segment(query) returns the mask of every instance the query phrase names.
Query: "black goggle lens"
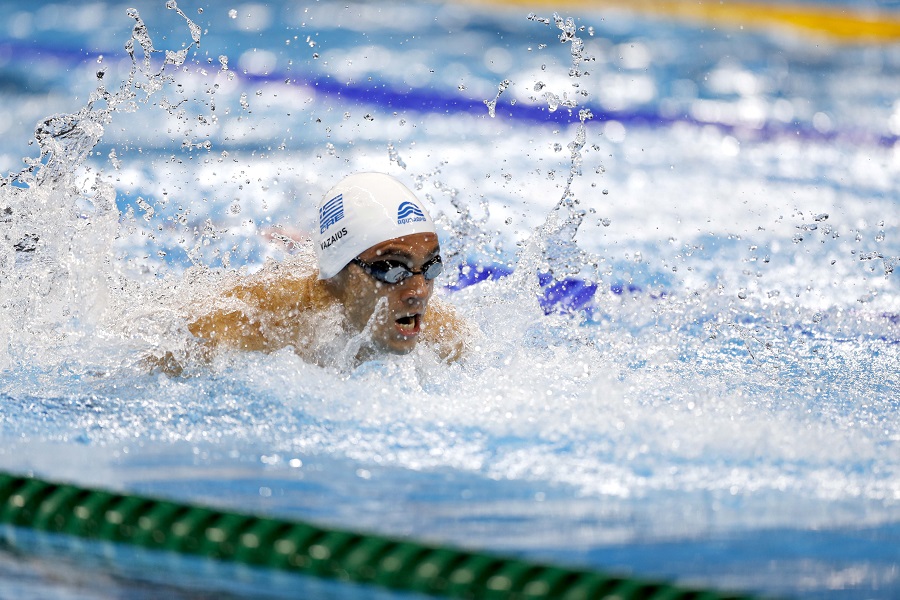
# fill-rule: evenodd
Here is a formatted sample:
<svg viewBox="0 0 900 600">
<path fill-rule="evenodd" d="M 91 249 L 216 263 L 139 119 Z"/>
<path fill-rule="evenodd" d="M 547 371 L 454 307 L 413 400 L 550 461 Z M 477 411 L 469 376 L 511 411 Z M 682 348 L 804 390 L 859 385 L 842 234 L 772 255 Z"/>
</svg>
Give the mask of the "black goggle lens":
<svg viewBox="0 0 900 600">
<path fill-rule="evenodd" d="M 443 272 L 443 267 L 440 256 L 437 256 L 425 263 L 419 271 L 413 271 L 400 262 L 387 260 L 377 261 L 371 263 L 367 263 L 357 259 L 353 259 L 353 262 L 362 268 L 368 274 L 379 281 L 390 284 L 397 284 L 417 274 L 422 274 L 425 279 L 430 281 L 439 276 Z"/>
</svg>

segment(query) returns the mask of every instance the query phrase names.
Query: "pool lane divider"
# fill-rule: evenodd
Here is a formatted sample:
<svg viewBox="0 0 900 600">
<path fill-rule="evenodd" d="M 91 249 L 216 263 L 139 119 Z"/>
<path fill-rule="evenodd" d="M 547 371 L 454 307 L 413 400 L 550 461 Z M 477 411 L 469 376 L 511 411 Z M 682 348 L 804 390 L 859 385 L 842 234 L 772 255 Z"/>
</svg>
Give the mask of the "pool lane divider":
<svg viewBox="0 0 900 600">
<path fill-rule="evenodd" d="M 244 514 L 137 495 L 110 492 L 0 472 L 0 523 L 37 531 L 196 556 L 351 583 L 364 584 L 440 597 L 494 600 L 583 600 L 594 599 L 645 600 L 742 600 L 748 596 L 677 587 L 670 584 L 549 565 L 440 546 L 431 546 L 405 540 L 320 527 L 309 523 Z"/>
<path fill-rule="evenodd" d="M 860 10 L 852 6 L 804 4 L 769 1 L 755 2 L 750 1 L 682 0 L 488 0 L 490 4 L 559 11 L 564 10 L 584 10 L 599 11 L 610 8 L 652 16 L 710 23 L 724 27 L 741 28 L 789 29 L 793 32 L 813 37 L 826 37 L 842 43 L 894 43 L 900 39 L 900 15 L 895 11 L 864 8 Z"/>
<path fill-rule="evenodd" d="M 245 73 L 236 75 L 246 84 L 274 84 L 306 87 L 315 94 L 348 102 L 379 106 L 386 110 L 399 112 L 410 111 L 434 114 L 466 114 L 490 119 L 484 99 L 467 97 L 448 90 L 431 88 L 393 87 L 378 81 L 339 81 L 330 76 L 290 71 L 277 71 L 264 74 Z M 816 142 L 842 142 L 857 145 L 876 145 L 890 148 L 900 142 L 900 135 L 855 128 L 818 129 L 811 122 L 770 120 L 753 124 L 737 122 L 714 121 L 698 118 L 688 113 L 669 114 L 656 105 L 624 110 L 612 110 L 590 103 L 578 107 L 590 110 L 593 116 L 591 123 L 598 124 L 615 121 L 627 127 L 666 128 L 681 124 L 693 127 L 712 127 L 746 141 L 766 141 L 776 139 L 794 139 Z M 500 97 L 495 108 L 496 119 L 535 124 L 575 124 L 580 122 L 577 111 L 562 109 L 552 111 L 545 105 L 509 101 Z M 96 52 L 7 42 L 0 44 L 0 55 L 19 61 L 51 59 L 74 66 L 95 60 L 101 56 L 115 56 L 116 52 Z"/>
</svg>

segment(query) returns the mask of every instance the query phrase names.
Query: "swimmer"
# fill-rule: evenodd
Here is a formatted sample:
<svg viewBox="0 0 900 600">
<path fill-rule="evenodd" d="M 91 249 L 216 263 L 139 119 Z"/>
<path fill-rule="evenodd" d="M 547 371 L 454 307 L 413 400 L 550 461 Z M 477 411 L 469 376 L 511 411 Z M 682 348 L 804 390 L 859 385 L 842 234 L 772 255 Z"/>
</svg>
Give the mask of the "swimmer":
<svg viewBox="0 0 900 600">
<path fill-rule="evenodd" d="M 433 297 L 435 280 L 443 269 L 435 226 L 425 207 L 407 187 L 389 175 L 378 173 L 361 173 L 348 176 L 325 194 L 318 211 L 318 226 L 314 243 L 317 269 L 301 258 L 271 263 L 225 293 L 219 300 L 216 309 L 193 320 L 187 327 L 207 351 L 221 347 L 252 351 L 272 352 L 289 346 L 304 359 L 319 364 L 334 363 L 332 355 L 350 352 L 354 361 L 364 361 L 384 353 L 407 354 L 421 343 L 432 349 L 442 360 L 454 361 L 463 355 L 470 332 L 449 304 Z"/>
</svg>

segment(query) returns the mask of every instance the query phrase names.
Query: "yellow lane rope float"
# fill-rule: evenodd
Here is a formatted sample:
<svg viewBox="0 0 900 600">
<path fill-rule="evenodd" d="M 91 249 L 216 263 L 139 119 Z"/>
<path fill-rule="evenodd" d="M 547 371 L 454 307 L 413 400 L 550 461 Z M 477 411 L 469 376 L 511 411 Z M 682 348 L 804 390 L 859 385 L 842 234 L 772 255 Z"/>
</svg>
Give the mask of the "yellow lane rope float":
<svg viewBox="0 0 900 600">
<path fill-rule="evenodd" d="M 900 13 L 895 11 L 865 10 L 849 7 L 770 3 L 732 2 L 709 0 L 534 0 L 491 0 L 496 4 L 515 6 L 536 10 L 547 9 L 601 10 L 611 8 L 626 10 L 643 14 L 705 22 L 718 26 L 733 28 L 788 28 L 803 34 L 828 38 L 845 43 L 894 43 L 900 40 Z"/>
</svg>

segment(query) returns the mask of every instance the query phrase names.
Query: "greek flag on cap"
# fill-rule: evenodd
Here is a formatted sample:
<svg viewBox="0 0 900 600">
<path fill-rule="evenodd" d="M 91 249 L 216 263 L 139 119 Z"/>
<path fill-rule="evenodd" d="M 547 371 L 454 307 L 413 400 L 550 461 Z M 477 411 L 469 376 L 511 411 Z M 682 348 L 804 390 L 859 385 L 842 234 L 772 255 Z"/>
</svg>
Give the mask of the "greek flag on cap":
<svg viewBox="0 0 900 600">
<path fill-rule="evenodd" d="M 323 204 L 319 211 L 320 221 L 320 233 L 324 233 L 328 227 L 337 223 L 344 217 L 343 198 L 340 194 Z"/>
</svg>

